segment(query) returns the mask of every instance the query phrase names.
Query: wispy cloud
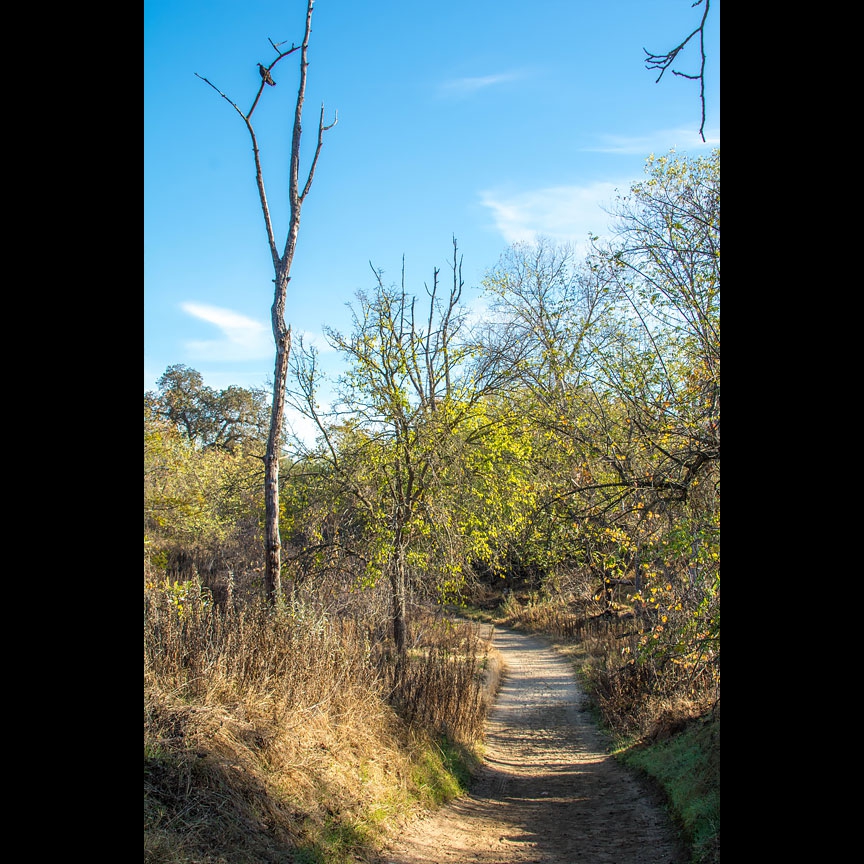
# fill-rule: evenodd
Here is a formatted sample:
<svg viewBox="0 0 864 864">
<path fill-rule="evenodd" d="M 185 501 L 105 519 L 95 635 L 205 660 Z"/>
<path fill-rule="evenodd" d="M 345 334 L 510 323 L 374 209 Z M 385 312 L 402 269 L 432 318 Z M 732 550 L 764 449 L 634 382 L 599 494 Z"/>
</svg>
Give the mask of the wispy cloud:
<svg viewBox="0 0 864 864">
<path fill-rule="evenodd" d="M 225 361 L 256 360 L 273 354 L 273 340 L 270 328 L 264 324 L 229 309 L 190 302 L 185 302 L 180 306 L 187 314 L 211 324 L 221 331 L 221 338 L 203 341 L 188 341 L 185 347 L 196 360 Z"/>
<path fill-rule="evenodd" d="M 467 96 L 488 88 L 516 81 L 525 77 L 526 73 L 519 71 L 512 71 L 503 73 L 473 77 L 465 77 L 449 80 L 441 84 L 440 92 L 445 95 Z"/>
<path fill-rule="evenodd" d="M 680 151 L 692 151 L 717 147 L 720 143 L 719 131 L 706 130 L 706 141 L 703 142 L 697 129 L 686 128 L 656 131 L 642 136 L 628 136 L 602 135 L 597 145 L 582 147 L 583 152 L 597 152 L 630 155 L 654 153 L 661 156 L 673 149 Z"/>
<path fill-rule="evenodd" d="M 491 191 L 481 192 L 481 203 L 491 211 L 496 228 L 508 243 L 524 242 L 533 243 L 541 236 L 560 243 L 568 243 L 586 252 L 589 232 L 602 236 L 607 232 L 609 217 L 603 208 L 609 209 L 618 190 L 625 191 L 632 181 L 628 180 L 622 183 L 600 182 L 585 186 L 559 186 L 506 195 Z"/>
<path fill-rule="evenodd" d="M 229 309 L 191 302 L 185 302 L 180 306 L 187 314 L 211 324 L 222 331 L 222 338 L 210 340 L 187 341 L 184 346 L 196 360 L 225 361 L 255 360 L 272 357 L 275 349 L 270 325 L 255 320 Z M 315 346 L 319 353 L 326 353 L 333 350 L 322 334 L 308 331 L 295 331 L 295 339 L 300 338 L 306 346 Z"/>
</svg>

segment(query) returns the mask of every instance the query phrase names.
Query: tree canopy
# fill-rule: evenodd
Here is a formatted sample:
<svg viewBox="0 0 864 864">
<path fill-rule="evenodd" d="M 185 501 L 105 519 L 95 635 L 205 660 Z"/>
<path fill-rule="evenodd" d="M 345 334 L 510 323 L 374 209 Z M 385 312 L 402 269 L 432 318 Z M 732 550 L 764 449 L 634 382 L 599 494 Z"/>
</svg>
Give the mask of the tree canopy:
<svg viewBox="0 0 864 864">
<path fill-rule="evenodd" d="M 328 341 L 344 360 L 333 404 L 322 407 L 319 390 L 326 384 L 314 349 L 299 345 L 293 354 L 286 403 L 314 422 L 320 434 L 314 444 L 297 440 L 280 488 L 279 529 L 286 538 L 286 591 L 379 592 L 386 586 L 386 610 L 397 655 L 406 652 L 406 622 L 415 599 L 458 599 L 481 581 L 522 582 L 566 602 L 611 608 L 614 586 L 625 584 L 648 622 L 645 650 L 667 653 L 681 663 L 719 654 L 720 465 L 720 150 L 705 158 L 651 157 L 644 177 L 614 204 L 615 232 L 580 261 L 571 248 L 546 241 L 511 246 L 487 274 L 484 284 L 490 311 L 479 321 L 462 302 L 461 258 L 454 238 L 451 280 L 441 280 L 438 269 L 420 291 L 387 283 L 373 267 L 370 290 L 357 292 L 350 331 L 327 330 Z M 174 365 L 145 400 L 145 530 L 152 550 L 187 542 L 200 549 L 261 535 L 262 513 L 243 492 L 259 481 L 269 410 L 264 393 L 236 388 L 213 392 L 194 369 Z M 261 558 L 246 549 L 250 575 L 260 580 Z"/>
</svg>

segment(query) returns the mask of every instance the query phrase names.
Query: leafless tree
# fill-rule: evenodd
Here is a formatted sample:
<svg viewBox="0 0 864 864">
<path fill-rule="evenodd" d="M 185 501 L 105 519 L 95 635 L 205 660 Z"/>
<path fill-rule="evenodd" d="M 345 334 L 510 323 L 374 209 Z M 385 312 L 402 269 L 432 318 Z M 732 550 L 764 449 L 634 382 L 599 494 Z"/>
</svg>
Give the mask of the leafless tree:
<svg viewBox="0 0 864 864">
<path fill-rule="evenodd" d="M 258 63 L 261 81 L 251 108 L 246 112 L 207 79 L 197 75 L 232 105 L 244 121 L 252 141 L 257 184 L 275 275 L 275 289 L 271 315 L 272 327 L 276 350 L 270 425 L 265 456 L 265 589 L 268 600 L 275 602 L 281 595 L 281 543 L 279 529 L 279 464 L 285 404 L 285 385 L 291 348 L 291 329 L 285 319 L 287 289 L 300 226 L 301 208 L 310 190 L 322 147 L 324 133 L 336 125 L 337 117 L 329 125 L 325 125 L 323 103 L 320 111 L 316 148 L 305 183 L 301 190 L 299 179 L 302 111 L 304 106 L 308 65 L 307 54 L 310 37 L 314 0 L 307 0 L 305 31 L 301 45 L 282 50 L 283 43 L 269 42 L 277 55 L 268 66 Z M 290 156 L 289 197 L 290 217 L 286 240 L 281 255 L 277 246 L 265 189 L 258 142 L 252 123 L 252 116 L 258 105 L 266 85 L 276 86 L 271 73 L 282 60 L 299 51 L 299 85 L 294 116 Z"/>
</svg>

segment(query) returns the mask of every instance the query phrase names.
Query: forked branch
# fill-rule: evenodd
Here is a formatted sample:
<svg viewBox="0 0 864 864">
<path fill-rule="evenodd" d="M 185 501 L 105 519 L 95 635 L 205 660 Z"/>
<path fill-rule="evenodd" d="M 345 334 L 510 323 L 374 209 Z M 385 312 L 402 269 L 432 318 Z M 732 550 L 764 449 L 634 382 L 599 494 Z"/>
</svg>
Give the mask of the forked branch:
<svg viewBox="0 0 864 864">
<path fill-rule="evenodd" d="M 646 55 L 645 65 L 648 70 L 660 70 L 655 83 L 659 83 L 665 72 L 670 69 L 678 56 L 689 42 L 698 36 L 700 47 L 700 68 L 698 74 L 690 74 L 672 69 L 672 74 L 686 79 L 700 81 L 701 123 L 699 133 L 704 143 L 705 139 L 704 129 L 706 120 L 705 93 L 705 71 L 706 57 L 704 37 L 704 30 L 710 7 L 710 0 L 696 0 L 692 3 L 691 9 L 704 4 L 703 16 L 698 27 L 692 32 L 678 45 L 671 50 L 663 54 L 654 54 L 643 48 Z"/>
</svg>

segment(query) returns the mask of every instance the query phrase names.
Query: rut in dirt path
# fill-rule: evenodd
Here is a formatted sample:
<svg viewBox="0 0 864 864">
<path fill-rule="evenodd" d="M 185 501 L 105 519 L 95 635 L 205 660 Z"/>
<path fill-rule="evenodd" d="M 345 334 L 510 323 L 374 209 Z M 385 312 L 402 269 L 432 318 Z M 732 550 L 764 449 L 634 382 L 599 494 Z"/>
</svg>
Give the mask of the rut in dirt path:
<svg viewBox="0 0 864 864">
<path fill-rule="evenodd" d="M 425 819 L 413 823 L 383 857 L 385 864 L 598 864 L 685 864 L 688 858 L 660 801 L 647 785 L 608 755 L 608 744 L 588 712 L 587 698 L 577 683 L 570 663 L 540 638 L 506 629 L 495 629 L 492 645 L 501 653 L 505 668 L 499 693 L 488 719 L 484 763 L 469 794 Z"/>
</svg>

